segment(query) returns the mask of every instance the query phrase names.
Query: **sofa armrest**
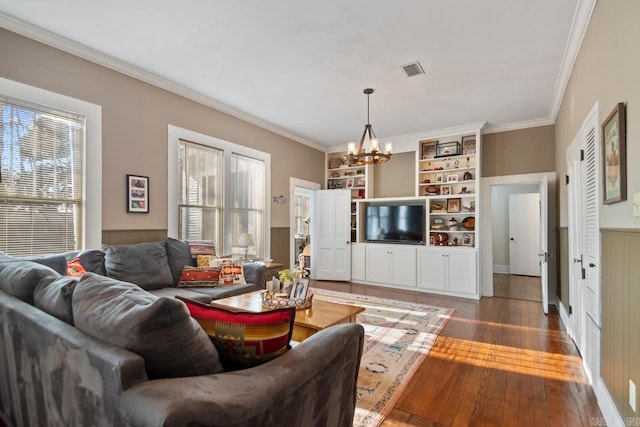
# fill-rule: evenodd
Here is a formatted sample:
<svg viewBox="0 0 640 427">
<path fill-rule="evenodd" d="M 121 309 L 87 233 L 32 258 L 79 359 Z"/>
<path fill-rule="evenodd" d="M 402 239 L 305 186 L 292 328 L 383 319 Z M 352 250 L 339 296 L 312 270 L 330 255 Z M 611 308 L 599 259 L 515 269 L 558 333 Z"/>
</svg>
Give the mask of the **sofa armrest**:
<svg viewBox="0 0 640 427">
<path fill-rule="evenodd" d="M 266 289 L 266 267 L 264 263 L 260 262 L 248 262 L 243 264 L 243 272 L 247 283 L 255 284 L 257 286 L 258 290 L 262 289 Z"/>
<path fill-rule="evenodd" d="M 132 424 L 139 426 L 230 426 L 280 425 L 303 426 L 351 426 L 355 409 L 357 378 L 363 346 L 364 328 L 358 324 L 343 324 L 328 328 L 317 333 L 278 358 L 260 366 L 245 370 L 205 376 L 156 380 L 139 383 L 124 392 L 122 396 L 123 409 Z"/>
</svg>

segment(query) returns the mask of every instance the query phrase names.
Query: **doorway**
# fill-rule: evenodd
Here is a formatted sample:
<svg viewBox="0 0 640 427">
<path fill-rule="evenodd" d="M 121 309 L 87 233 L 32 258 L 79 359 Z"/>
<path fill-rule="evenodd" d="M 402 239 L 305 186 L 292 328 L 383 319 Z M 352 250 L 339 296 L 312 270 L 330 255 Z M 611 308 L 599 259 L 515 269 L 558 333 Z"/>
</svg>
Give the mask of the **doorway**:
<svg viewBox="0 0 640 427">
<path fill-rule="evenodd" d="M 315 191 L 320 189 L 320 184 L 290 177 L 290 265 L 294 269 L 300 267 L 306 275 L 310 274 L 311 247 L 313 230 L 312 226 L 315 197 Z"/>
<path fill-rule="evenodd" d="M 539 287 L 542 298 L 543 311 L 547 313 L 549 304 L 557 304 L 556 289 L 556 271 L 557 257 L 555 253 L 555 186 L 556 180 L 555 173 L 543 173 L 490 177 L 481 179 L 481 237 L 480 266 L 481 288 L 482 296 L 495 296 L 494 273 L 508 275 L 510 272 L 507 251 L 509 238 L 507 228 L 502 225 L 508 224 L 507 216 L 509 210 L 503 205 L 507 203 L 508 198 L 501 199 L 501 204 L 493 200 L 494 187 L 498 193 L 502 191 L 506 193 L 509 186 L 526 186 L 521 188 L 520 192 L 536 192 L 547 201 L 546 207 L 547 211 L 541 215 L 540 235 L 545 237 L 542 242 L 547 249 L 541 258 L 545 264 L 541 274 Z M 494 245 L 494 238 L 501 241 Z"/>
</svg>

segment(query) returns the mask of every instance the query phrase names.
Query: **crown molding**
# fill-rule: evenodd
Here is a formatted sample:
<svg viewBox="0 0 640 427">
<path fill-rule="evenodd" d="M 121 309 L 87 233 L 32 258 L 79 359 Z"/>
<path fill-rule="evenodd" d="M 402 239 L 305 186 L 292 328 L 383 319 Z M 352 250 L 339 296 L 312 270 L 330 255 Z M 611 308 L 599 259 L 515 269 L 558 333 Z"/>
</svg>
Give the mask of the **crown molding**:
<svg viewBox="0 0 640 427">
<path fill-rule="evenodd" d="M 525 121 L 496 125 L 489 125 L 484 129 L 483 134 L 488 134 L 518 130 L 536 127 L 547 126 L 556 124 L 554 119 L 548 118 L 542 118 L 538 119 L 534 119 Z"/>
<path fill-rule="evenodd" d="M 170 92 L 252 124 L 320 151 L 326 151 L 327 146 L 316 141 L 310 140 L 287 130 L 215 99 L 204 95 L 184 86 L 101 52 L 23 21 L 14 17 L 0 12 L 0 26 L 8 30 L 68 53 L 82 58 Z"/>
<path fill-rule="evenodd" d="M 555 124 L 567 86 L 589 23 L 597 2 L 597 0 L 578 0 L 578 4 L 573 19 L 567 43 L 565 49 L 558 77 L 555 84 L 554 93 L 549 113 L 549 119 Z"/>
</svg>

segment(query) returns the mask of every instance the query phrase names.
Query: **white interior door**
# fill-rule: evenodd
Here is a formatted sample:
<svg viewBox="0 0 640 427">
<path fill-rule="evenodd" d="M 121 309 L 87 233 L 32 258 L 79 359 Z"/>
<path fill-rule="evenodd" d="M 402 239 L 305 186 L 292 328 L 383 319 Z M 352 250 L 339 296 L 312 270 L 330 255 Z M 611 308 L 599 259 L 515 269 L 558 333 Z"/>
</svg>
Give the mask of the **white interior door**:
<svg viewBox="0 0 640 427">
<path fill-rule="evenodd" d="M 350 222 L 350 216 L 351 190 L 317 190 L 315 194 L 314 233 L 314 238 L 312 242 L 311 263 L 311 274 L 313 279 L 322 280 L 348 281 L 351 277 Z"/>
<path fill-rule="evenodd" d="M 543 313 L 548 314 L 549 298 L 548 292 L 549 288 L 549 276 L 548 225 L 548 180 L 545 175 L 539 185 L 539 204 L 540 208 L 539 239 L 540 242 L 538 255 L 540 264 L 541 286 Z"/>
<path fill-rule="evenodd" d="M 583 353 L 585 342 L 584 330 L 583 283 L 582 231 L 583 227 L 582 202 L 582 179 L 581 146 L 580 135 L 577 135 L 569 147 L 566 155 L 567 161 L 567 172 L 569 179 L 567 190 L 568 208 L 568 246 L 569 298 L 570 311 L 569 332 L 580 352 Z"/>
<path fill-rule="evenodd" d="M 540 248 L 540 195 L 537 193 L 529 193 L 525 194 L 514 194 L 509 196 L 509 265 L 511 274 L 534 276 L 540 276 L 540 264 L 538 255 Z"/>
</svg>

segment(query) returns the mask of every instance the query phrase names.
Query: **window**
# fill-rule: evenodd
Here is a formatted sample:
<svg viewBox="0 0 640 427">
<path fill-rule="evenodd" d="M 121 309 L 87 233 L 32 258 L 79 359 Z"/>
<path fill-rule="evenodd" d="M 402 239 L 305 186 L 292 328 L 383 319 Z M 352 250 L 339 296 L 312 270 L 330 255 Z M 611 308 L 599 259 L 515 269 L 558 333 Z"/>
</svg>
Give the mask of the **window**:
<svg viewBox="0 0 640 427">
<path fill-rule="evenodd" d="M 202 239 L 215 241 L 218 254 L 244 256 L 245 248 L 252 259 L 263 259 L 269 257 L 269 225 L 268 194 L 270 169 L 270 154 L 169 125 L 169 161 L 168 180 L 176 185 L 168 185 L 168 235 L 182 239 Z M 254 244 L 247 248 L 239 246 L 240 235 L 247 233 L 252 235 Z"/>
<path fill-rule="evenodd" d="M 80 217 L 84 188 L 83 169 L 85 121 L 82 115 L 69 113 L 0 95 L 0 155 L 1 159 L 0 206 L 0 250 L 15 256 L 29 256 L 77 249 L 82 241 L 82 231 Z"/>
</svg>

